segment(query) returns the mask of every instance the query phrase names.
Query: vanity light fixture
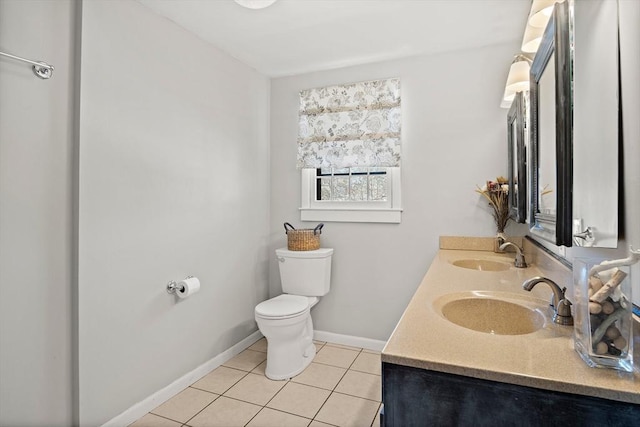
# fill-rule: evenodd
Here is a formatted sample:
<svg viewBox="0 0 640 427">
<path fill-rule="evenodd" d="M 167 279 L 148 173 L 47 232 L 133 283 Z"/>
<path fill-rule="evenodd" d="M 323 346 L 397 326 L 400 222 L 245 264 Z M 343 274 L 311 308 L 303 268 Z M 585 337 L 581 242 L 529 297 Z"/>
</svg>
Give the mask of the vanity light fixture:
<svg viewBox="0 0 640 427">
<path fill-rule="evenodd" d="M 533 0 L 529 15 L 525 29 L 521 48 L 523 52 L 535 54 L 540 44 L 545 29 L 552 14 L 555 3 L 561 3 L 565 0 Z"/>
<path fill-rule="evenodd" d="M 527 56 L 523 54 L 517 54 L 514 58 L 511 64 L 503 97 L 501 104 L 500 103 L 501 108 L 509 108 L 517 92 L 527 91 L 529 90 L 530 68 L 531 59 Z"/>
<path fill-rule="evenodd" d="M 533 27 L 540 28 L 544 29 L 548 22 L 553 11 L 553 8 L 556 2 L 561 2 L 564 0 L 533 0 L 528 20 L 528 25 Z"/>
<path fill-rule="evenodd" d="M 541 42 L 545 27 L 535 27 L 531 25 L 527 25 L 525 29 L 524 35 L 521 48 L 523 52 L 535 54 L 537 51 Z"/>
<path fill-rule="evenodd" d="M 524 33 L 521 48 L 523 53 L 515 56 L 510 68 L 504 94 L 501 104 L 501 108 L 509 108 L 517 92 L 525 91 L 529 91 L 529 80 L 530 64 L 533 62 L 530 56 L 534 56 L 538 49 L 543 35 L 556 3 L 561 3 L 566 0 L 533 0 L 531 6 Z"/>
<path fill-rule="evenodd" d="M 531 59 L 521 53 L 515 56 L 510 68 L 506 85 L 506 93 L 515 93 L 529 90 L 530 73 L 530 67 Z"/>
<path fill-rule="evenodd" d="M 236 3 L 244 7 L 251 9 L 262 9 L 267 7 L 273 4 L 277 0 L 234 0 Z"/>
</svg>

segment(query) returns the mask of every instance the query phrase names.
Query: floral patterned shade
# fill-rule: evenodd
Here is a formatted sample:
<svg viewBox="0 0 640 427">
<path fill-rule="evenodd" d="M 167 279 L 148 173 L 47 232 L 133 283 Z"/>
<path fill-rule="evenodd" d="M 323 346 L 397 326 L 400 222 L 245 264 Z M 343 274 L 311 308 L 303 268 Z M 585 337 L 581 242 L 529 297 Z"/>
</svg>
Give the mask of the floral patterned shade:
<svg viewBox="0 0 640 427">
<path fill-rule="evenodd" d="M 400 89 L 399 79 L 388 79 L 304 90 L 300 92 L 299 127 L 297 168 L 304 168 L 390 167 L 400 167 L 400 142 L 401 120 Z"/>
</svg>

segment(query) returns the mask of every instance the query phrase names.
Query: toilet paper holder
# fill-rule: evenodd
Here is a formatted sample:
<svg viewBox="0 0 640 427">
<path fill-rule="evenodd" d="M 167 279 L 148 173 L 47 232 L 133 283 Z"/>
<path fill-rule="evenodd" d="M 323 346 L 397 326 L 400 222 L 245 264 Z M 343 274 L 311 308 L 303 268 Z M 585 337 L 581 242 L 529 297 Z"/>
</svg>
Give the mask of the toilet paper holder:
<svg viewBox="0 0 640 427">
<path fill-rule="evenodd" d="M 172 280 L 167 285 L 166 289 L 169 294 L 173 294 L 184 289 L 184 287 L 179 285 L 177 282 Z M 195 276 L 188 275 L 184 280 L 190 279 L 194 277 Z"/>
</svg>

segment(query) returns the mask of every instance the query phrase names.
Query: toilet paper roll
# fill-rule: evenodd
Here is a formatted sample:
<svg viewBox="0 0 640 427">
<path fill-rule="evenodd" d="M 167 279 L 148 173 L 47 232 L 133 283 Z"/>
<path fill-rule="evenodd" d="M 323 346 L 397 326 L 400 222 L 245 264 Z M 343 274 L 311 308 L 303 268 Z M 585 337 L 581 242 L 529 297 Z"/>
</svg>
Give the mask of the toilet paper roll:
<svg viewBox="0 0 640 427">
<path fill-rule="evenodd" d="M 191 277 L 183 280 L 178 283 L 176 293 L 179 298 L 185 298 L 199 291 L 200 287 L 200 283 L 199 279 L 195 277 Z"/>
</svg>

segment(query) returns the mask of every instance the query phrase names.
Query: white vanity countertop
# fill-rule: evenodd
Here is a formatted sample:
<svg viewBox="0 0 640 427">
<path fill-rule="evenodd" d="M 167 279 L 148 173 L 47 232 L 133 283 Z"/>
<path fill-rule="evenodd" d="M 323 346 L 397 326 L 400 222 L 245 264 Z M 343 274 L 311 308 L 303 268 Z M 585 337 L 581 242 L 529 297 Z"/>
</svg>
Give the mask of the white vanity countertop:
<svg viewBox="0 0 640 427">
<path fill-rule="evenodd" d="M 483 259 L 513 262 L 514 254 L 496 254 L 492 252 L 459 250 L 440 250 L 409 304 L 382 352 L 382 362 L 537 388 L 640 404 L 640 376 L 637 359 L 635 372 L 627 373 L 614 370 L 588 367 L 573 348 L 572 327 L 556 325 L 551 320 L 551 307 L 546 314 L 545 327 L 526 335 L 497 335 L 469 330 L 447 321 L 433 304 L 440 296 L 456 292 L 473 291 L 506 292 L 539 298 L 543 308 L 550 299 L 551 290 L 545 283 L 539 283 L 530 294 L 522 289 L 522 283 L 531 277 L 544 275 L 535 265 L 524 269 L 511 268 L 504 271 L 479 271 L 454 266 L 451 262 L 461 259 Z M 640 357 L 640 328 L 635 328 L 635 356 Z"/>
</svg>

